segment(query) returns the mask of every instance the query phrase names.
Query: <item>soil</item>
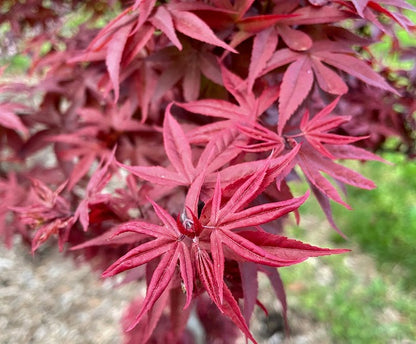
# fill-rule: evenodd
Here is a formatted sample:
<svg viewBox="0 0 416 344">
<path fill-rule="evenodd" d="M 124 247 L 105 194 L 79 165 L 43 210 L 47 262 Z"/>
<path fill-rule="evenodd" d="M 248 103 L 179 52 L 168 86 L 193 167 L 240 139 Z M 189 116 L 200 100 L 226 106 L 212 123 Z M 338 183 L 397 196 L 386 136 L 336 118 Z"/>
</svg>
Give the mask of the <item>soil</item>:
<svg viewBox="0 0 416 344">
<path fill-rule="evenodd" d="M 137 285 L 131 284 L 116 288 L 108 281 L 102 281 L 96 273 L 91 271 L 87 265 L 76 266 L 72 260 L 63 256 L 53 246 L 42 248 L 33 257 L 28 249 L 17 240 L 12 249 L 8 250 L 0 245 L 0 344 L 54 344 L 58 343 L 75 344 L 113 344 L 122 342 L 119 324 L 119 320 L 125 307 L 140 289 Z M 291 343 L 296 344 L 331 343 L 324 327 L 299 314 L 289 313 L 292 338 L 284 340 L 283 324 L 278 307 L 278 303 L 272 293 L 267 289 L 262 291 L 263 298 L 267 306 L 272 309 L 268 320 L 259 310 L 252 324 L 252 329 L 260 344 L 270 344 Z"/>
</svg>

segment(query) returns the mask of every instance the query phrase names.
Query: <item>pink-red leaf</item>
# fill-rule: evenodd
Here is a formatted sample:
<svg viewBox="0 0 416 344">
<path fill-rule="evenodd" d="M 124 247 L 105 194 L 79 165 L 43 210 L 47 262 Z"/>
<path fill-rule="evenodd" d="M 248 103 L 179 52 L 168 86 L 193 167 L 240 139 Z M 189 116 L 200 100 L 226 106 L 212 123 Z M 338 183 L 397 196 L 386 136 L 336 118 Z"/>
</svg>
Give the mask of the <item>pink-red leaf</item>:
<svg viewBox="0 0 416 344">
<path fill-rule="evenodd" d="M 188 248 L 184 242 L 179 242 L 179 253 L 180 273 L 185 287 L 186 295 L 186 300 L 184 308 L 187 308 L 190 304 L 192 300 L 193 294 L 193 290 L 194 276 L 193 272 L 191 256 Z"/>
<path fill-rule="evenodd" d="M 305 51 L 311 48 L 313 43 L 311 38 L 305 33 L 299 30 L 292 29 L 289 25 L 279 25 L 278 28 L 279 35 L 280 35 L 290 49 L 297 51 Z"/>
<path fill-rule="evenodd" d="M 315 149 L 323 155 L 331 159 L 334 158 L 329 151 L 325 148 L 324 144 L 348 144 L 362 139 L 367 137 L 353 137 L 327 133 L 327 131 L 337 128 L 342 124 L 350 120 L 350 117 L 346 116 L 331 116 L 330 114 L 335 108 L 340 98 L 336 98 L 333 102 L 328 105 L 317 114 L 313 118 L 309 120 L 309 115 L 307 111 L 301 120 L 300 127 L 304 136 Z"/>
<path fill-rule="evenodd" d="M 190 145 L 186 136 L 180 125 L 173 117 L 170 112 L 171 104 L 166 109 L 165 114 L 163 130 L 164 145 L 166 153 L 170 161 L 177 171 L 190 182 L 194 179 L 194 171 L 195 169 L 192 162 L 192 153 Z"/>
<path fill-rule="evenodd" d="M 249 68 L 249 72 L 247 81 L 248 83 L 248 89 L 251 90 L 254 84 L 255 79 L 258 77 L 275 50 L 278 42 L 278 36 L 273 28 L 269 28 L 260 32 L 260 33 L 256 35 L 254 39 Z"/>
<path fill-rule="evenodd" d="M 247 338 L 251 340 L 253 344 L 257 344 L 257 342 L 252 335 L 242 314 L 238 304 L 234 298 L 231 292 L 225 283 L 223 281 L 223 285 L 224 289 L 223 292 L 224 298 L 220 310 L 225 314 L 237 325 Z"/>
<path fill-rule="evenodd" d="M 236 233 L 222 228 L 216 229 L 221 242 L 233 252 L 232 258 L 240 260 L 252 262 L 265 265 L 278 267 L 291 265 L 296 263 L 296 261 L 292 259 L 285 259 L 279 256 L 267 252 L 255 242 L 240 235 L 240 232 Z M 257 231 L 255 233 L 259 234 L 261 232 Z"/>
<path fill-rule="evenodd" d="M 222 246 L 222 242 L 221 237 L 218 230 L 212 230 L 210 237 L 211 249 L 211 253 L 213 261 L 213 267 L 214 277 L 218 286 L 218 291 L 219 303 L 222 304 L 223 302 L 223 289 L 224 267 L 224 254 Z"/>
<path fill-rule="evenodd" d="M 207 252 L 194 247 L 194 252 L 198 274 L 202 283 L 210 296 L 221 312 L 228 316 L 243 332 L 254 344 L 258 344 L 250 332 L 238 305 L 238 304 L 232 295 L 226 284 L 222 280 L 223 286 L 223 303 L 221 303 L 218 297 L 218 292 L 219 288 L 214 275 L 214 269 L 212 261 L 211 261 Z"/>
<path fill-rule="evenodd" d="M 219 216 L 221 201 L 221 189 L 220 176 L 221 175 L 217 174 L 217 180 L 215 186 L 214 193 L 212 198 L 211 213 L 211 220 L 214 224 L 219 222 Z"/>
<path fill-rule="evenodd" d="M 258 290 L 257 269 L 258 271 L 257 265 L 253 263 L 249 262 L 239 263 L 239 267 L 241 278 L 241 284 L 243 292 L 243 296 L 244 304 L 243 312 L 246 323 L 249 324 L 252 313 L 253 313 L 257 298 Z"/>
<path fill-rule="evenodd" d="M 316 58 L 312 58 L 312 67 L 317 81 L 320 88 L 326 92 L 336 95 L 340 95 L 344 94 L 348 91 L 348 87 L 342 78 L 336 73 L 331 69 L 327 67 Z"/>
<path fill-rule="evenodd" d="M 123 52 L 129 35 L 133 25 L 133 23 L 128 24 L 130 25 L 126 25 L 117 30 L 112 36 L 110 41 L 107 46 L 106 60 L 106 64 L 108 71 L 113 87 L 115 94 L 115 102 L 117 102 L 119 95 L 119 83 L 120 65 Z"/>
<path fill-rule="evenodd" d="M 20 131 L 27 136 L 29 132 L 19 117 L 14 113 L 18 110 L 21 110 L 27 108 L 21 104 L 11 103 L 0 103 L 0 125 L 13 130 Z"/>
<path fill-rule="evenodd" d="M 116 227 L 112 238 L 124 233 L 129 232 L 141 234 L 148 236 L 152 236 L 156 238 L 159 237 L 163 237 L 167 239 L 175 239 L 176 235 L 172 236 L 171 232 L 167 231 L 165 227 L 149 223 L 142 221 L 133 220 L 131 221 L 125 222 Z"/>
<path fill-rule="evenodd" d="M 182 50 L 182 45 L 179 40 L 175 32 L 172 17 L 169 11 L 163 6 L 159 6 L 154 16 L 150 20 L 154 26 L 163 31 L 173 44 L 180 50 Z"/>
<path fill-rule="evenodd" d="M 318 156 L 312 151 L 311 153 L 312 148 L 303 148 L 307 145 L 304 144 L 298 154 L 297 159 L 298 163 L 302 170 L 308 180 L 324 194 L 328 197 L 350 209 L 350 206 L 344 202 L 338 192 L 332 184 L 325 178 L 320 174 L 320 165 L 314 160 Z M 330 160 L 328 157 L 324 159 Z"/>
<path fill-rule="evenodd" d="M 197 16 L 191 12 L 183 11 L 172 10 L 171 12 L 176 29 L 186 35 L 197 40 L 221 47 L 225 49 L 234 53 L 238 53 L 235 49 L 219 39 L 207 24 Z"/>
<path fill-rule="evenodd" d="M 310 245 L 297 240 L 287 238 L 287 237 L 276 235 L 265 232 L 241 231 L 239 235 L 249 241 L 276 257 L 276 259 L 280 259 L 283 261 L 301 262 L 310 257 L 316 257 L 320 256 L 345 253 L 351 251 L 347 249 L 336 249 L 322 248 Z"/>
<path fill-rule="evenodd" d="M 290 199 L 290 200 L 272 203 L 268 203 L 248 208 L 239 212 L 237 212 L 225 217 L 221 224 L 221 228 L 232 230 L 243 227 L 255 226 L 272 221 L 286 214 L 295 210 L 306 201 L 310 193 L 306 193 L 304 196 L 297 198 Z"/>
<path fill-rule="evenodd" d="M 243 116 L 245 116 L 245 112 L 238 106 L 227 101 L 216 99 L 204 99 L 202 100 L 198 100 L 185 103 L 177 103 L 175 104 L 193 113 L 202 114 L 208 116 L 223 118 L 234 119 L 239 119 Z"/>
<path fill-rule="evenodd" d="M 292 115 L 309 93 L 312 87 L 314 79 L 310 59 L 306 56 L 300 58 L 289 66 L 284 75 L 281 86 L 279 105 L 278 133 L 281 135 L 285 125 Z"/>
<path fill-rule="evenodd" d="M 267 14 L 265 15 L 261 15 L 249 17 L 242 19 L 237 23 L 237 27 L 239 27 L 242 31 L 250 33 L 257 33 L 268 28 L 272 26 L 278 22 L 283 19 L 290 18 L 294 16 L 293 14 Z"/>
<path fill-rule="evenodd" d="M 157 267 L 153 273 L 152 278 L 148 286 L 146 296 L 141 309 L 134 322 L 129 326 L 128 330 L 130 330 L 136 326 L 143 316 L 143 315 L 149 311 L 168 286 L 171 281 L 176 268 L 177 262 L 179 258 L 179 245 L 176 243 L 172 243 L 172 246 L 176 246 L 175 250 L 171 249 L 164 254 L 159 263 Z"/>
<path fill-rule="evenodd" d="M 265 176 L 270 165 L 270 160 L 265 160 L 261 168 L 243 183 L 236 191 L 228 201 L 220 210 L 218 214 L 218 217 L 221 223 L 224 223 L 228 218 L 248 204 L 258 194 L 260 186 L 262 183 Z M 210 223 L 213 225 L 217 225 L 217 223 Z"/>
<path fill-rule="evenodd" d="M 178 237 L 179 235 L 176 222 L 172 216 L 164 209 L 161 207 L 156 203 L 150 199 L 148 197 L 148 200 L 152 205 L 156 213 L 156 214 L 163 223 L 165 227 L 174 237 Z"/>
<path fill-rule="evenodd" d="M 326 145 L 326 147 L 332 155 L 339 159 L 352 159 L 365 161 L 369 160 L 378 161 L 389 164 L 391 163 L 369 151 L 362 148 L 351 145 Z"/>
<path fill-rule="evenodd" d="M 349 74 L 354 76 L 368 84 L 388 91 L 398 95 L 400 94 L 386 82 L 384 78 L 377 73 L 368 65 L 363 61 L 355 57 L 344 54 L 333 53 L 325 51 L 320 51 L 316 53 L 315 52 L 315 56 L 320 57 L 322 61 L 344 71 Z"/>
<path fill-rule="evenodd" d="M 159 238 L 142 244 L 131 250 L 128 253 L 121 257 L 102 273 L 102 277 L 109 277 L 124 271 L 130 269 L 137 267 L 146 263 L 168 252 L 174 248 L 177 244 L 176 242 L 168 239 L 163 238 Z"/>
<path fill-rule="evenodd" d="M 263 69 L 262 73 L 263 75 L 268 73 L 268 72 L 272 70 L 293 62 L 297 60 L 302 55 L 299 53 L 287 48 L 282 48 L 284 49 L 278 49 L 271 57 L 267 63 L 266 67 Z"/>
<path fill-rule="evenodd" d="M 121 167 L 127 170 L 134 175 L 141 178 L 156 184 L 167 186 L 187 185 L 188 181 L 185 177 L 178 173 L 166 169 L 166 168 L 159 166 L 131 166 L 125 165 L 121 163 L 116 163 Z"/>
</svg>

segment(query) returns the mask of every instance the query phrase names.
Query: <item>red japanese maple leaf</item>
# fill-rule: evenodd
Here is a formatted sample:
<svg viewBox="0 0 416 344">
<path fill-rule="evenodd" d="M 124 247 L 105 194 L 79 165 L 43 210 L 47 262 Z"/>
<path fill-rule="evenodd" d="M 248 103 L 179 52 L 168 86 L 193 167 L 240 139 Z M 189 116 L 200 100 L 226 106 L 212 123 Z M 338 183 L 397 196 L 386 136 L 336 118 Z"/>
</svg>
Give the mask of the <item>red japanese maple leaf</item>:
<svg viewBox="0 0 416 344">
<path fill-rule="evenodd" d="M 118 226 L 118 233 L 131 232 L 147 235 L 150 240 L 136 247 L 118 260 L 103 273 L 104 277 L 112 276 L 123 271 L 145 264 L 160 256 L 159 262 L 148 285 L 146 297 L 136 318 L 129 328 L 133 328 L 150 309 L 174 279 L 174 275 L 179 274 L 185 287 L 187 298 L 185 308 L 192 302 L 195 281 L 199 280 L 211 298 L 222 312 L 231 318 L 247 337 L 255 342 L 242 315 L 237 302 L 224 282 L 224 263 L 226 259 L 249 262 L 276 267 L 296 264 L 310 257 L 345 252 L 345 250 L 322 249 L 253 228 L 273 220 L 296 209 L 303 203 L 307 196 L 280 202 L 269 203 L 251 207 L 246 207 L 268 184 L 264 182 L 268 174 L 270 161 L 266 161 L 262 167 L 241 183 L 235 183 L 236 187 L 232 196 L 223 200 L 220 177 L 218 176 L 213 196 L 206 204 L 199 218 L 196 217 L 197 209 L 197 202 L 188 202 L 182 216 L 175 219 L 163 209 L 149 199 L 162 225 L 156 225 L 141 221 L 132 221 Z M 252 230 L 240 232 L 242 228 L 252 228 Z"/>
<path fill-rule="evenodd" d="M 300 123 L 300 127 L 302 134 L 312 146 L 316 149 L 323 155 L 331 159 L 335 159 L 325 147 L 326 144 L 344 145 L 368 138 L 368 136 L 360 137 L 354 137 L 330 133 L 327 132 L 338 127 L 342 124 L 348 122 L 351 118 L 348 116 L 338 116 L 330 115 L 337 105 L 339 98 L 338 98 L 324 108 L 311 119 L 309 119 L 309 112 L 306 111 Z M 300 135 L 295 135 L 294 137 Z"/>
<path fill-rule="evenodd" d="M 362 60 L 353 56 L 350 48 L 344 42 L 340 42 L 325 40 L 320 41 L 315 41 L 312 47 L 305 52 L 297 52 L 287 48 L 277 50 L 271 57 L 262 73 L 265 74 L 274 69 L 283 65 L 290 64 L 283 76 L 280 93 L 279 102 L 279 112 L 278 133 L 282 134 L 285 124 L 304 100 L 311 90 L 315 78 L 321 89 L 329 93 L 337 95 L 341 95 L 347 92 L 348 88 L 343 79 L 330 68 L 325 65 L 329 65 L 347 73 L 365 82 L 370 85 L 384 89 L 397 94 L 397 91 L 392 88 L 387 82 Z"/>
<path fill-rule="evenodd" d="M 200 94 L 201 80 L 202 75 L 213 82 L 218 84 L 222 84 L 221 74 L 214 54 L 210 51 L 209 47 L 203 46 L 196 49 L 192 47 L 189 43 L 184 42 L 183 49 L 179 50 L 175 47 L 169 46 L 154 54 L 149 61 L 153 64 L 155 69 L 160 70 L 160 74 L 155 85 L 155 90 L 152 96 L 154 102 L 159 101 L 162 96 L 181 80 L 183 96 L 186 101 L 192 101 L 198 99 Z"/>
<path fill-rule="evenodd" d="M 59 249 L 63 251 L 63 246 L 68 239 L 69 231 L 76 220 L 70 210 L 70 204 L 59 194 L 64 190 L 67 185 L 67 181 L 61 184 L 55 191 L 51 191 L 41 180 L 32 179 L 32 189 L 34 192 L 34 198 L 30 206 L 22 207 L 11 207 L 9 208 L 17 213 L 23 223 L 36 230 L 32 240 L 32 254 L 46 241 L 53 235 L 57 235 L 59 242 Z"/>
<path fill-rule="evenodd" d="M 349 116 L 336 116 L 330 114 L 338 102 L 338 98 L 309 120 L 309 112 L 305 113 L 300 124 L 301 133 L 299 134 L 285 136 L 286 140 L 293 143 L 298 148 L 294 160 L 301 168 L 330 223 L 340 234 L 344 235 L 338 228 L 333 220 L 329 200 L 332 199 L 350 209 L 349 205 L 344 201 L 337 190 L 321 172 L 325 173 L 332 177 L 339 183 L 343 183 L 366 189 L 373 189 L 376 185 L 370 180 L 358 173 L 333 161 L 337 159 L 381 160 L 373 154 L 348 144 L 364 138 L 345 136 L 326 132 L 349 120 Z M 259 124 L 252 125 L 240 124 L 239 128 L 242 133 L 259 142 L 242 146 L 243 150 L 255 152 L 269 151 L 273 149 L 280 151 L 282 147 L 282 137 L 276 133 Z M 301 145 L 295 144 L 294 139 L 301 141 Z M 331 152 L 336 151 L 336 156 Z"/>
<path fill-rule="evenodd" d="M 105 60 L 111 85 L 114 90 L 115 102 L 119 97 L 120 70 L 131 62 L 152 38 L 153 33 L 157 29 L 161 30 L 180 51 L 183 47 L 175 31 L 177 31 L 193 39 L 220 47 L 236 54 L 236 50 L 217 37 L 212 29 L 200 18 L 191 11 L 198 10 L 219 10 L 214 7 L 201 4 L 191 4 L 169 3 L 165 5 L 158 5 L 155 0 L 146 0 L 137 5 L 130 6 L 103 28 L 82 55 L 72 59 L 72 62 L 98 60 Z M 185 77 L 186 83 L 193 82 L 192 77 L 196 73 L 192 73 Z M 185 86 L 187 93 L 192 99 L 190 88 Z M 194 64 L 195 69 L 198 64 Z"/>
<path fill-rule="evenodd" d="M 221 72 L 224 86 L 236 100 L 238 105 L 230 101 L 219 99 L 206 99 L 193 101 L 185 103 L 176 102 L 175 104 L 191 112 L 216 118 L 227 119 L 223 121 L 216 122 L 202 126 L 192 131 L 188 135 L 192 142 L 200 142 L 209 141 L 216 133 L 228 130 L 234 130 L 238 127 L 237 124 L 243 122 L 253 123 L 272 105 L 279 95 L 278 87 L 266 87 L 258 97 L 251 89 L 255 78 L 257 75 L 255 70 L 251 79 L 244 80 L 221 65 Z"/>
<path fill-rule="evenodd" d="M 200 153 L 198 163 L 194 165 L 193 152 L 191 146 L 187 137 L 180 124 L 175 120 L 170 111 L 173 104 L 170 104 L 165 111 L 163 130 L 164 148 L 169 161 L 171 165 L 167 167 L 159 166 L 130 166 L 119 163 L 119 165 L 135 175 L 150 182 L 167 187 L 172 187 L 181 185 L 188 186 L 192 185 L 202 173 L 208 174 L 214 172 L 232 159 L 240 152 L 239 148 L 235 146 L 239 139 L 237 132 L 228 131 L 224 133 L 220 133 L 215 137 L 206 145 L 204 150 Z"/>
</svg>

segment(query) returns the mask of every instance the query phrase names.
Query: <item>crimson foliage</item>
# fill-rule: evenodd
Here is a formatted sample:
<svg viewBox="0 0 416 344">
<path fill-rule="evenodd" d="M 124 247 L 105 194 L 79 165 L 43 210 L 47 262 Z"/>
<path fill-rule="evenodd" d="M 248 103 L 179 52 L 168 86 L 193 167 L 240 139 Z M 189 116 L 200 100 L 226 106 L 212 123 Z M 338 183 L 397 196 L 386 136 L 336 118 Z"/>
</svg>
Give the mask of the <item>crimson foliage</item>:
<svg viewBox="0 0 416 344">
<path fill-rule="evenodd" d="M 195 334 L 185 327 L 191 314 L 200 320 L 208 341 L 232 343 L 240 331 L 255 344 L 248 325 L 256 304 L 262 306 L 258 296 L 257 273 L 267 274 L 286 312 L 286 299 L 277 268 L 301 262 L 309 257 L 341 253 L 347 250 L 319 248 L 282 236 L 282 220 L 289 212 L 295 212 L 308 196 L 293 197 L 288 181 L 303 175 L 333 228 L 343 235 L 332 218 L 330 200 L 349 207 L 339 190 L 346 184 L 365 189 L 375 188 L 374 183 L 339 162 L 346 159 L 383 161 L 373 153 L 390 135 L 401 138 L 399 150 L 414 155 L 412 112 L 416 110 L 414 70 L 407 73 L 380 65 L 369 46 L 391 34 L 395 51 L 403 58 L 415 52 L 401 47 L 394 35 L 395 24 L 411 31 L 414 27 L 402 11 L 414 9 L 403 0 L 368 1 L 222 0 L 163 1 L 139 0 L 122 3 L 99 1 L 65 1 L 48 3 L 40 0 L 10 1 L 3 5 L 0 22 L 10 24 L 9 38 L 19 37 L 32 61 L 29 71 L 37 81 L 33 84 L 12 82 L 2 83 L 0 110 L 1 155 L 0 186 L 0 234 L 10 247 L 14 233 L 22 236 L 35 252 L 48 238 L 57 238 L 60 249 L 82 254 L 107 278 L 125 271 L 126 280 L 144 280 L 147 285 L 146 297 L 133 302 L 123 320 L 127 343 L 195 343 Z M 73 35 L 64 34 L 61 18 L 72 11 L 91 14 L 89 22 L 82 24 Z M 112 5 L 120 7 L 119 15 L 98 30 L 97 21 L 107 16 Z M 229 318 L 214 323 L 221 313 Z"/>
</svg>

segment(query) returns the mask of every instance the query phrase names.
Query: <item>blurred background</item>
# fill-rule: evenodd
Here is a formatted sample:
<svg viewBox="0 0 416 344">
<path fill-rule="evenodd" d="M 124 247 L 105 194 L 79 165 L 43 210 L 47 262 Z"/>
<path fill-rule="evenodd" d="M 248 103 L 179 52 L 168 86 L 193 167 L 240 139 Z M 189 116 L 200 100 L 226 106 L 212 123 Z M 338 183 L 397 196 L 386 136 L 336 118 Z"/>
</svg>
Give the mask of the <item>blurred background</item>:
<svg viewBox="0 0 416 344">
<path fill-rule="evenodd" d="M 314 199 L 309 199 L 301 208 L 301 222 L 299 227 L 293 226 L 288 234 L 310 243 L 330 247 L 342 247 L 352 249 L 349 254 L 311 259 L 299 265 L 280 269 L 286 288 L 290 308 L 307 315 L 325 327 L 333 343 L 415 343 L 416 333 L 416 162 L 407 160 L 398 153 L 382 153 L 383 158 L 395 164 L 391 166 L 380 163 L 353 164 L 356 169 L 376 183 L 378 188 L 370 191 L 348 188 L 348 201 L 354 210 L 348 210 L 340 206 L 334 205 L 334 216 L 340 228 L 347 236 L 347 241 L 331 229 Z"/>
<path fill-rule="evenodd" d="M 394 164 L 389 165 L 378 162 L 350 163 L 349 166 L 375 182 L 379 188 L 372 191 L 347 188 L 347 201 L 353 207 L 352 212 L 333 203 L 335 221 L 349 239 L 344 239 L 331 229 L 320 208 L 312 197 L 301 207 L 301 222 L 299 226 L 294 225 L 287 231 L 288 235 L 318 246 L 350 248 L 352 253 L 309 260 L 301 264 L 280 269 L 288 297 L 289 312 L 307 320 L 325 332 L 323 341 L 330 343 L 376 344 L 381 343 L 416 343 L 416 162 L 407 160 L 405 156 L 389 150 L 397 144 L 391 139 L 385 146 L 380 156 Z M 17 245 L 10 251 L 0 249 L 0 343 L 26 343 L 25 338 L 35 338 L 35 343 L 52 343 L 64 333 L 72 332 L 71 343 L 112 343 L 119 340 L 118 328 L 111 327 L 120 316 L 124 306 L 136 291 L 133 286 L 120 294 L 114 294 L 109 285 L 102 286 L 87 268 L 76 270 L 72 263 L 64 263 L 64 258 L 58 256 L 55 248 L 40 250 L 38 258 L 32 259 L 28 251 Z M 7 32 L 11 29 L 5 24 L 0 25 L 0 66 L 8 66 L 2 78 L 25 78 L 30 61 L 16 41 L 7 41 Z M 80 11 L 67 18 L 65 29 L 68 35 L 88 19 L 88 15 Z M 384 56 L 391 42 L 387 39 L 371 47 L 385 62 L 393 66 L 398 63 L 394 56 Z M 398 35 L 402 44 L 416 47 L 416 36 L 399 29 Z M 407 61 L 407 68 L 413 69 L 416 57 Z M 409 14 L 416 23 L 415 13 Z M 56 268 L 58 258 L 62 264 Z M 17 301 L 23 294 L 28 296 Z"/>
</svg>

